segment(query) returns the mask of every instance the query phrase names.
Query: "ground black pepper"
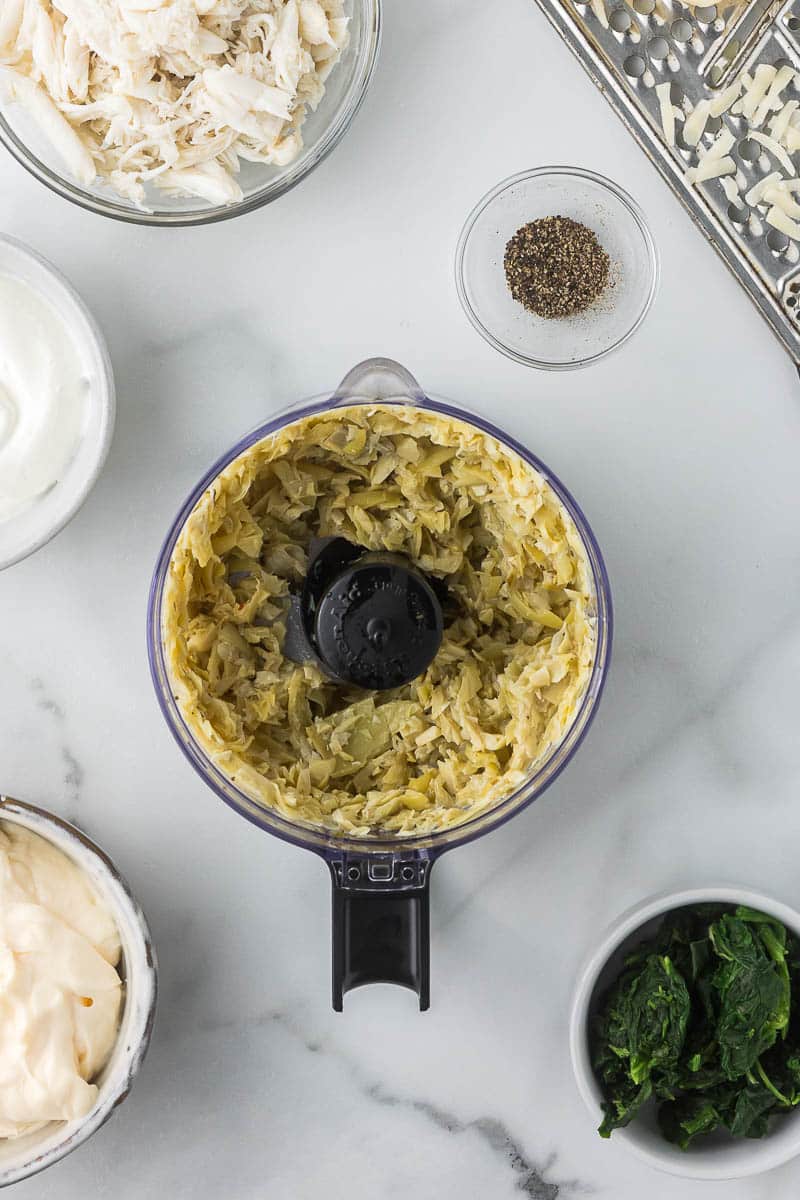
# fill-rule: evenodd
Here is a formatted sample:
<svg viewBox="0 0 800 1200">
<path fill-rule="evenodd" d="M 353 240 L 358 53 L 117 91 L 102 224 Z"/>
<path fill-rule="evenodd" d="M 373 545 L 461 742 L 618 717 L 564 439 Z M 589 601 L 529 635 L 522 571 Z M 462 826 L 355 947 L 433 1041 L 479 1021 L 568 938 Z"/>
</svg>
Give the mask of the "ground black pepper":
<svg viewBox="0 0 800 1200">
<path fill-rule="evenodd" d="M 594 302 L 606 288 L 609 280 L 610 260 L 593 231 L 570 218 L 557 215 L 534 220 L 518 229 L 506 246 L 504 265 L 507 283 L 512 296 L 527 309 L 544 318 L 563 318 L 582 311 Z"/>
</svg>

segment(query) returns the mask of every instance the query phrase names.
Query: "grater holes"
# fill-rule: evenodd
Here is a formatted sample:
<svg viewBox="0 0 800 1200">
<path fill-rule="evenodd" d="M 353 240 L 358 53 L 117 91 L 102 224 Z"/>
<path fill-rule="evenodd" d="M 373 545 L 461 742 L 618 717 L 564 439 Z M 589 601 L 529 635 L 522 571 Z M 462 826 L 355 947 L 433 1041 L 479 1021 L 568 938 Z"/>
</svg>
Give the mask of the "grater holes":
<svg viewBox="0 0 800 1200">
<path fill-rule="evenodd" d="M 647 48 L 650 59 L 659 62 L 667 58 L 669 54 L 670 50 L 669 44 L 665 38 L 661 36 L 656 36 L 649 41 Z"/>
<path fill-rule="evenodd" d="M 727 214 L 732 223 L 739 226 L 745 226 L 748 218 L 748 213 L 745 208 L 735 203 L 730 203 L 727 210 Z"/>
<path fill-rule="evenodd" d="M 612 31 L 621 34 L 627 33 L 631 27 L 632 19 L 628 10 L 623 7 L 618 7 L 612 11 L 609 17 L 609 24 Z"/>
<path fill-rule="evenodd" d="M 791 293 L 786 299 L 785 303 L 787 307 L 791 308 L 795 308 L 797 304 L 797 297 Z M 794 313 L 795 318 L 797 319 L 798 314 Z"/>
<path fill-rule="evenodd" d="M 766 242 L 768 247 L 774 256 L 779 257 L 783 255 L 788 249 L 790 239 L 780 231 L 775 229 L 771 229 L 766 236 Z"/>
<path fill-rule="evenodd" d="M 686 18 L 678 18 L 672 24 L 670 31 L 673 38 L 680 43 L 685 43 L 690 41 L 692 36 L 692 25 Z"/>
<path fill-rule="evenodd" d="M 706 7 L 700 7 L 695 10 L 695 16 L 699 25 L 704 26 L 710 26 L 717 19 L 717 10 L 716 6 L 710 6 Z"/>
<path fill-rule="evenodd" d="M 792 32 L 800 31 L 800 18 L 793 16 L 788 16 L 785 20 L 786 27 Z"/>
<path fill-rule="evenodd" d="M 628 76 L 635 79 L 640 79 L 645 73 L 647 64 L 642 56 L 638 54 L 628 55 L 623 64 L 623 69 Z"/>
<path fill-rule="evenodd" d="M 738 152 L 740 157 L 744 161 L 751 164 L 757 163 L 763 152 L 762 148 L 759 143 L 750 138 L 744 138 L 738 145 Z"/>
<path fill-rule="evenodd" d="M 654 12 L 656 5 L 656 0 L 633 0 L 633 6 L 636 12 L 643 16 L 649 16 Z"/>
</svg>

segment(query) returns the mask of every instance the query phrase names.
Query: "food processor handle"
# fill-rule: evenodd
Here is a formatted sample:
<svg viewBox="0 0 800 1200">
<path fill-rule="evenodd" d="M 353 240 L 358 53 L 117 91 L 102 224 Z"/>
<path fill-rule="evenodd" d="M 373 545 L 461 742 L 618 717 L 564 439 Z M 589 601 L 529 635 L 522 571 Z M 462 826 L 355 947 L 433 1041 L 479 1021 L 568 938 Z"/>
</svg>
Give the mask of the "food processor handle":
<svg viewBox="0 0 800 1200">
<path fill-rule="evenodd" d="M 425 396 L 419 384 L 412 374 L 398 362 L 388 358 L 376 357 L 362 362 L 350 370 L 336 390 L 336 400 L 364 399 L 381 401 L 408 400 L 418 404 L 424 402 Z"/>
<path fill-rule="evenodd" d="M 420 1010 L 427 1011 L 430 1002 L 429 883 L 431 862 L 427 860 L 385 861 L 367 856 L 358 861 L 335 861 L 330 864 L 332 877 L 332 965 L 333 1009 L 342 1012 L 344 994 L 351 989 L 371 983 L 391 983 L 409 988 L 418 994 Z"/>
</svg>

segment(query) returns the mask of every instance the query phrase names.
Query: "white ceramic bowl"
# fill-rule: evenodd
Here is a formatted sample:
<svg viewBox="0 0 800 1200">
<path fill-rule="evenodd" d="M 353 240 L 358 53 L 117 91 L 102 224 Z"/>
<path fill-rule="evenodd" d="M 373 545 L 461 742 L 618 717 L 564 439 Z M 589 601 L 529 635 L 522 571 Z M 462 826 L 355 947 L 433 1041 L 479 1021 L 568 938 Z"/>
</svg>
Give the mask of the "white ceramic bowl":
<svg viewBox="0 0 800 1200">
<path fill-rule="evenodd" d="M 78 829 L 43 810 L 0 795 L 0 822 L 13 822 L 28 828 L 54 844 L 82 868 L 113 915 L 120 934 L 122 953 L 120 971 L 125 987 L 125 998 L 117 1041 L 108 1062 L 96 1079 L 98 1094 L 95 1106 L 84 1118 L 69 1122 L 55 1122 L 32 1134 L 15 1139 L 0 1139 L 0 1188 L 36 1174 L 61 1159 L 82 1144 L 106 1122 L 116 1108 L 127 1096 L 148 1048 L 155 1015 L 157 987 L 157 964 L 146 921 L 129 888 L 107 856 Z"/>
<path fill-rule="evenodd" d="M 602 1092 L 591 1066 L 588 1035 L 589 1021 L 600 995 L 619 973 L 624 956 L 636 944 L 653 933 L 665 913 L 687 906 L 708 903 L 746 905 L 775 917 L 800 937 L 800 912 L 763 894 L 733 885 L 719 885 L 661 894 L 648 898 L 625 912 L 600 936 L 596 947 L 580 973 L 570 1017 L 570 1051 L 578 1088 L 597 1127 L 602 1119 Z M 763 1140 L 733 1139 L 723 1131 L 701 1139 L 684 1151 L 664 1140 L 655 1123 L 655 1105 L 646 1105 L 628 1127 L 613 1131 L 609 1145 L 621 1145 L 642 1160 L 665 1172 L 682 1177 L 712 1180 L 734 1179 L 758 1174 L 778 1166 L 800 1154 L 800 1110 L 775 1119 Z"/>
<path fill-rule="evenodd" d="M 8 521 L 0 522 L 0 569 L 10 566 L 26 557 L 50 541 L 77 513 L 97 480 L 110 447 L 115 419 L 115 395 L 112 369 L 103 337 L 93 317 L 78 294 L 58 271 L 31 249 L 13 239 L 0 236 L 0 275 L 18 277 L 36 291 L 58 311 L 72 332 L 89 384 L 86 420 L 81 443 L 59 482 L 27 510 Z"/>
</svg>

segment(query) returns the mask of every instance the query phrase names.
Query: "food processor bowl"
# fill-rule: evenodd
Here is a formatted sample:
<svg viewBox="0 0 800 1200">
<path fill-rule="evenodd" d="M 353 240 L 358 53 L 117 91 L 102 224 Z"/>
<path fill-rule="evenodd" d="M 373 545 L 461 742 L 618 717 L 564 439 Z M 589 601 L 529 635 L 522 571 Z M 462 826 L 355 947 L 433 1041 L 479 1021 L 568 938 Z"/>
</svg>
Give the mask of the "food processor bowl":
<svg viewBox="0 0 800 1200">
<path fill-rule="evenodd" d="M 238 180 L 244 195 L 240 201 L 227 205 L 211 205 L 203 199 L 168 195 L 149 185 L 144 206 L 138 207 L 98 180 L 92 186 L 82 186 L 67 173 L 62 160 L 34 120 L 21 105 L 3 101 L 0 111 L 0 141 L 25 169 L 54 192 L 81 207 L 107 217 L 136 224 L 168 227 L 214 223 L 252 211 L 272 202 L 295 186 L 328 156 L 347 131 L 365 97 L 374 74 L 381 42 L 381 0 L 346 0 L 350 39 L 335 67 L 325 82 L 325 93 L 317 109 L 308 112 L 302 128 L 303 149 L 295 160 L 284 167 L 242 161 Z"/>
<path fill-rule="evenodd" d="M 202 778 L 222 800 L 252 823 L 283 840 L 315 852 L 327 863 L 333 881 L 333 1008 L 341 1012 L 344 992 L 371 982 L 393 982 L 417 991 L 421 1010 L 429 1007 L 429 886 L 432 866 L 444 852 L 476 839 L 505 823 L 537 798 L 559 776 L 585 737 L 603 691 L 611 652 L 613 619 L 610 587 L 601 552 L 584 515 L 566 488 L 533 453 L 478 414 L 425 394 L 411 374 L 394 361 L 377 358 L 354 367 L 333 394 L 291 406 L 248 434 L 212 466 L 183 504 L 163 544 L 151 585 L 148 609 L 148 649 L 150 668 L 160 708 L 176 741 Z M 289 820 L 260 804 L 233 783 L 198 744 L 186 724 L 172 692 L 162 635 L 162 606 L 171 557 L 186 520 L 209 485 L 234 460 L 258 442 L 299 421 L 319 413 L 375 403 L 420 408 L 462 421 L 493 437 L 546 479 L 578 529 L 590 566 L 595 601 L 596 645 L 594 664 L 575 716 L 562 738 L 537 765 L 523 785 L 502 802 L 457 826 L 419 835 L 354 837 Z"/>
</svg>

